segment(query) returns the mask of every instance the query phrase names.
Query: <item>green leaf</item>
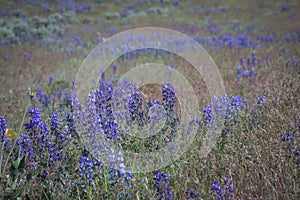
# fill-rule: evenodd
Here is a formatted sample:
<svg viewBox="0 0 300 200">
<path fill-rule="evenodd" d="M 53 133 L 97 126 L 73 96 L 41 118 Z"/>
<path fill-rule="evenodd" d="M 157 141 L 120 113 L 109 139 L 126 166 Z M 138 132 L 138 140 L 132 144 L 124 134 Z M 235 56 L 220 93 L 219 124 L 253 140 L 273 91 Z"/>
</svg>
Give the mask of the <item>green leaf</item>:
<svg viewBox="0 0 300 200">
<path fill-rule="evenodd" d="M 16 178 L 18 174 L 24 170 L 25 166 L 25 156 L 23 156 L 19 158 L 12 163 L 9 169 L 10 169 L 10 173 L 14 180 Z"/>
<path fill-rule="evenodd" d="M 10 193 L 8 197 L 10 198 L 8 199 L 16 199 L 20 196 L 21 192 L 22 191 L 18 188 L 17 188 L 12 191 Z"/>
<path fill-rule="evenodd" d="M 26 162 L 25 164 L 25 156 L 23 156 L 20 161 L 19 164 L 18 169 L 20 172 L 24 170 Z"/>
<path fill-rule="evenodd" d="M 26 176 L 26 180 L 27 182 L 31 181 L 32 177 L 32 174 L 30 173 L 29 172 Z"/>
<path fill-rule="evenodd" d="M 15 166 L 14 163 L 12 163 L 9 170 L 11 175 L 13 178 L 14 180 L 15 178 L 18 174 L 18 171 L 17 171 Z"/>
</svg>

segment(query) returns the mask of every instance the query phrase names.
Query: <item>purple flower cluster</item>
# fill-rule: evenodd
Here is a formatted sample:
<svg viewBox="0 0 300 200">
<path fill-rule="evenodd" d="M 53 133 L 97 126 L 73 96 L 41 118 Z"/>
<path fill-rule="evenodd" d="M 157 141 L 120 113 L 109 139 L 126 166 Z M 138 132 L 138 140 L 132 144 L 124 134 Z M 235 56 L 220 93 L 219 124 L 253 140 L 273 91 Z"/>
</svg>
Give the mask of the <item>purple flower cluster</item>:
<svg viewBox="0 0 300 200">
<path fill-rule="evenodd" d="M 240 113 L 245 105 L 244 99 L 242 97 L 238 96 L 231 96 L 230 98 L 226 95 L 218 97 L 214 97 L 213 100 L 212 104 L 207 105 L 203 110 L 204 118 L 204 122 L 210 126 L 211 127 L 215 125 L 220 122 L 226 126 L 228 128 L 236 123 L 237 117 Z"/>
<path fill-rule="evenodd" d="M 174 88 L 169 84 L 163 84 L 162 87 L 163 103 L 163 105 L 165 109 L 169 114 L 174 112 L 176 104 L 176 93 Z"/>
<path fill-rule="evenodd" d="M 53 111 L 53 109 L 56 105 L 60 105 L 60 107 L 65 106 L 69 106 L 71 97 L 71 93 L 70 93 L 69 89 L 63 89 L 62 87 L 65 87 L 63 82 L 59 82 L 57 83 L 61 83 L 62 86 L 55 86 L 53 83 L 53 78 L 50 74 L 48 83 L 46 87 L 46 90 L 42 90 L 40 83 L 36 88 L 35 90 L 36 94 L 36 98 L 35 98 L 38 102 L 40 106 L 41 104 L 42 109 L 47 109 L 51 108 Z M 32 100 L 32 96 L 30 94 L 30 100 Z M 33 103 L 35 103 L 34 100 Z"/>
<path fill-rule="evenodd" d="M 0 128 L 1 142 L 3 143 L 4 142 L 5 132 L 7 128 L 6 120 L 5 120 L 4 116 L 0 116 Z"/>
<path fill-rule="evenodd" d="M 265 96 L 260 94 L 258 94 L 257 99 L 257 104 L 260 105 L 265 104 L 267 100 Z"/>
<path fill-rule="evenodd" d="M 111 83 L 104 82 L 100 82 L 100 89 L 95 90 L 94 93 L 94 98 L 91 103 L 95 104 L 95 110 L 93 111 L 91 110 L 86 112 L 89 112 L 87 113 L 94 112 L 98 113 L 99 118 L 98 121 L 100 121 L 101 125 L 102 128 L 107 137 L 107 139 L 111 140 L 118 139 L 119 137 L 119 132 L 118 127 L 113 115 L 112 98 L 112 94 L 113 88 Z"/>
<path fill-rule="evenodd" d="M 166 199 L 171 200 L 172 198 L 172 193 L 169 180 L 168 181 L 168 177 L 167 173 L 161 173 L 159 170 L 158 172 L 157 170 L 155 179 L 156 195 L 157 199 Z"/>
<path fill-rule="evenodd" d="M 64 141 L 65 141 L 65 136 L 61 133 L 59 125 L 58 118 L 56 111 L 50 115 L 51 121 L 50 131 L 48 125 L 48 124 L 43 122 L 39 108 L 30 108 L 29 112 L 30 118 L 30 122 L 24 124 L 25 129 L 26 133 L 22 135 L 17 142 L 20 149 L 22 155 L 28 154 L 30 160 L 34 166 L 39 162 L 45 158 L 44 154 L 48 154 L 47 162 L 51 165 L 55 162 L 63 159 L 64 155 L 62 150 Z"/>
<path fill-rule="evenodd" d="M 9 153 L 11 149 L 11 147 L 13 144 L 15 139 L 11 139 L 7 136 L 5 134 L 6 129 L 7 131 L 7 126 L 6 121 L 4 117 L 5 116 L 0 116 L 0 142 L 2 147 L 1 147 L 3 151 L 2 153 L 5 155 L 0 162 L 4 163 L 6 161 L 6 157 Z"/>
<path fill-rule="evenodd" d="M 100 174 L 102 173 L 100 169 L 97 168 L 102 166 L 102 164 L 100 162 L 93 158 L 90 158 L 86 156 L 84 156 L 79 160 L 80 164 L 79 173 L 83 180 L 87 180 L 90 183 L 94 184 L 95 182 L 95 180 L 94 175 L 95 171 L 99 170 L 98 174 L 99 173 Z"/>
<path fill-rule="evenodd" d="M 291 8 L 291 6 L 287 4 L 281 4 L 280 6 L 280 10 L 283 11 L 289 11 Z"/>
<path fill-rule="evenodd" d="M 295 67 L 296 69 L 300 69 L 299 59 L 300 58 L 296 56 L 292 56 L 292 57 L 287 60 L 286 60 L 285 64 L 286 68 L 291 69 L 289 68 Z"/>
<path fill-rule="evenodd" d="M 92 6 L 88 4 L 76 5 L 76 2 L 70 2 L 62 1 L 58 3 L 57 8 L 58 11 L 63 11 L 63 12 L 67 11 L 71 11 L 81 13 L 86 13 L 91 12 L 92 8 Z"/>
<path fill-rule="evenodd" d="M 236 71 L 237 76 L 237 80 L 241 80 L 241 78 L 247 78 L 251 76 L 252 79 L 256 78 L 255 77 L 256 72 L 255 68 L 260 66 L 261 60 L 260 58 L 256 57 L 255 53 L 252 53 L 251 56 L 251 58 L 247 58 L 245 63 L 243 59 L 244 58 L 240 58 L 240 64 L 237 66 Z"/>
<path fill-rule="evenodd" d="M 300 148 L 298 143 L 297 145 L 300 135 L 300 131 L 298 130 L 293 133 L 289 132 L 285 133 L 282 133 L 281 138 L 282 142 L 284 142 L 286 150 L 287 148 L 289 152 L 296 157 L 299 167 L 300 165 Z"/>
<path fill-rule="evenodd" d="M 59 148 L 62 148 L 62 145 L 66 139 L 65 135 L 62 133 L 61 128 L 62 128 L 59 123 L 58 113 L 55 109 L 52 114 L 50 114 L 49 118 L 51 119 L 50 124 L 50 126 L 51 134 L 55 136 L 56 140 L 55 142 Z"/>
<path fill-rule="evenodd" d="M 87 186 L 85 182 L 87 182 L 95 187 L 96 180 L 105 178 L 107 170 L 103 170 L 101 163 L 105 162 L 109 164 L 108 179 L 112 188 L 122 183 L 124 191 L 119 193 L 120 199 L 128 196 L 129 195 L 127 191 L 131 186 L 130 180 L 132 175 L 126 168 L 123 156 L 121 152 L 117 152 L 111 147 L 110 143 L 119 139 L 119 130 L 115 119 L 113 115 L 112 94 L 113 90 L 112 83 L 104 81 L 100 81 L 99 89 L 96 89 L 90 94 L 86 100 L 86 108 L 83 109 L 79 102 L 78 98 L 76 96 L 72 98 L 70 104 L 71 110 L 71 114 L 67 115 L 67 122 L 70 124 L 68 132 L 73 132 L 81 138 L 84 139 L 87 150 L 83 150 L 83 155 L 79 161 L 80 165 L 80 169 L 79 170 L 82 181 L 79 183 L 73 183 L 76 185 L 80 185 L 84 191 L 87 191 Z M 95 159 L 88 156 L 92 155 L 99 160 L 99 162 Z"/>
<path fill-rule="evenodd" d="M 215 198 L 219 200 L 222 200 L 231 199 L 235 196 L 234 193 L 234 189 L 233 185 L 232 178 L 225 178 L 223 181 L 223 186 L 218 179 L 212 182 L 212 192 Z"/>
<path fill-rule="evenodd" d="M 199 198 L 200 196 L 200 195 L 196 188 L 193 190 L 187 189 L 186 192 L 187 198 L 188 200 L 195 199 Z"/>
<path fill-rule="evenodd" d="M 139 92 L 135 92 L 130 96 L 129 100 L 128 105 L 129 103 L 129 114 L 131 118 L 132 121 L 136 121 L 140 127 L 141 126 L 142 126 L 144 119 L 144 113 L 142 109 L 142 104 L 143 102 L 141 97 L 141 93 Z"/>
</svg>

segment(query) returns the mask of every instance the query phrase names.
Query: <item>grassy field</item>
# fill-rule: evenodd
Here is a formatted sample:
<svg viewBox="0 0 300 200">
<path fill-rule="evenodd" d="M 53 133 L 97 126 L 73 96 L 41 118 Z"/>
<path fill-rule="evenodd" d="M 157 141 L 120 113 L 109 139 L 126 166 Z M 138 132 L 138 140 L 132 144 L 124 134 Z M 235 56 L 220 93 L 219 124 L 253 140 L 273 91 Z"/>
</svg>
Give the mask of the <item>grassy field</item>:
<svg viewBox="0 0 300 200">
<path fill-rule="evenodd" d="M 48 1 L 24 0 L 0 1 L 0 56 L 0 132 L 1 136 L 0 193 L 2 199 L 228 199 L 300 199 L 300 109 L 300 1 L 248 1 L 226 0 L 222 1 L 196 0 L 179 1 L 175 0 L 119 0 L 59 1 Z M 116 81 L 133 66 L 137 66 L 148 62 L 165 64 L 172 67 L 186 77 L 195 92 L 199 105 L 196 136 L 187 150 L 168 166 L 150 172 L 132 173 L 129 166 L 136 165 L 118 153 L 110 151 L 108 157 L 114 164 L 107 166 L 104 161 L 95 156 L 94 146 L 86 147 L 82 139 L 86 136 L 104 136 L 101 144 L 114 144 L 123 150 L 138 153 L 153 152 L 169 144 L 176 136 L 176 130 L 180 129 L 180 113 L 183 106 L 171 85 L 150 84 L 132 90 L 132 96 L 128 97 L 128 120 L 138 127 L 149 123 L 146 115 L 154 105 L 162 105 L 166 110 L 166 125 L 157 135 L 141 139 L 127 135 L 120 127 L 112 113 L 111 91 Z M 222 77 L 227 95 L 212 104 L 209 90 L 203 78 L 191 63 L 173 53 L 155 49 L 139 50 L 121 56 L 110 65 L 103 80 L 89 98 L 85 108 L 81 108 L 73 91 L 78 70 L 90 51 L 110 37 L 123 31 L 142 27 L 159 27 L 171 29 L 186 34 L 202 45 L 215 62 Z M 218 117 L 214 105 L 225 109 L 222 133 L 207 156 L 203 157 L 199 151 L 204 144 L 203 136 L 212 126 Z"/>
</svg>

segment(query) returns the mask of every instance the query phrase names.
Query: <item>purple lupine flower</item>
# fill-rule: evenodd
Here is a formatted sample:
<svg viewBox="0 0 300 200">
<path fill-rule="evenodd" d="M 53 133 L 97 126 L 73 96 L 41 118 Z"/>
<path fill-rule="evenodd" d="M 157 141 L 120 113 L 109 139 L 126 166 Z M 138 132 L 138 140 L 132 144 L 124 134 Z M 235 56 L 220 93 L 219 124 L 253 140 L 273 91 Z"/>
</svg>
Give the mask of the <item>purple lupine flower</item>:
<svg viewBox="0 0 300 200">
<path fill-rule="evenodd" d="M 24 55 L 25 60 L 29 61 L 31 57 L 31 54 L 27 52 L 25 52 Z"/>
<path fill-rule="evenodd" d="M 46 168 L 43 173 L 44 177 L 47 177 L 49 173 L 49 172 Z"/>
<path fill-rule="evenodd" d="M 20 139 L 18 140 L 18 144 L 23 155 L 28 153 L 30 158 L 31 158 L 31 161 L 36 162 L 39 156 L 39 152 L 43 152 L 45 149 L 47 145 L 47 141 L 45 138 L 48 133 L 47 130 L 46 125 L 43 124 L 41 114 L 39 109 L 37 108 L 30 108 L 29 111 L 30 118 L 30 122 L 24 124 L 25 129 L 27 133 L 28 134 L 21 135 Z"/>
<path fill-rule="evenodd" d="M 280 7 L 281 11 L 289 11 L 291 8 L 289 5 L 285 4 L 281 4 Z"/>
<path fill-rule="evenodd" d="M 259 58 L 257 58 L 257 64 L 259 65 L 261 63 L 261 59 Z"/>
<path fill-rule="evenodd" d="M 161 105 L 161 102 L 158 100 L 152 100 L 148 102 L 147 105 L 149 107 L 150 107 L 156 104 L 159 105 Z"/>
<path fill-rule="evenodd" d="M 292 56 L 291 60 L 292 64 L 297 66 L 299 61 L 299 58 L 296 56 Z"/>
<path fill-rule="evenodd" d="M 242 97 L 238 96 L 233 96 L 229 99 L 231 100 L 231 105 L 236 109 L 234 110 L 240 111 L 242 107 L 243 105 L 244 107 L 244 101 Z"/>
<path fill-rule="evenodd" d="M 247 65 L 249 66 L 251 63 L 250 58 L 247 58 Z"/>
<path fill-rule="evenodd" d="M 41 114 L 39 109 L 37 108 L 30 108 L 29 111 L 30 118 L 30 122 L 24 124 L 25 128 L 29 133 L 28 135 L 33 137 L 33 139 L 35 139 L 37 138 L 37 134 L 40 133 L 41 129 L 42 129 L 43 125 Z"/>
<path fill-rule="evenodd" d="M 58 114 L 56 110 L 54 110 L 52 114 L 51 113 L 49 117 L 51 120 L 50 125 L 50 129 L 52 134 L 55 135 L 56 139 L 56 143 L 59 144 L 59 148 L 61 148 L 61 146 L 65 140 L 66 139 L 64 135 L 61 131 L 61 127 L 59 123 Z"/>
<path fill-rule="evenodd" d="M 129 113 L 132 121 L 138 120 L 137 121 L 140 126 L 141 126 L 143 122 L 143 118 L 142 103 L 141 93 L 139 92 L 134 92 L 129 98 L 129 103 L 128 101 L 129 107 Z"/>
<path fill-rule="evenodd" d="M 212 191 L 214 196 L 219 200 L 223 200 L 224 198 L 224 193 L 222 187 L 220 185 L 219 180 L 215 180 L 217 181 L 213 181 L 212 184 Z"/>
<path fill-rule="evenodd" d="M 208 124 L 213 122 L 213 118 L 212 107 L 213 106 L 210 105 L 206 106 L 203 110 L 205 119 L 205 123 Z"/>
<path fill-rule="evenodd" d="M 242 66 L 240 65 L 238 65 L 236 69 L 237 73 L 240 74 L 241 72 Z"/>
<path fill-rule="evenodd" d="M 252 65 L 250 69 L 251 78 L 254 79 L 255 79 L 255 69 Z"/>
<path fill-rule="evenodd" d="M 214 195 L 216 199 L 220 200 L 231 199 L 234 197 L 234 190 L 233 185 L 232 178 L 224 178 L 223 183 L 223 185 L 221 185 L 222 183 L 218 180 L 213 181 L 212 184 L 212 189 L 213 195 Z"/>
<path fill-rule="evenodd" d="M 284 141 L 285 147 L 290 153 L 296 157 L 298 165 L 300 166 L 300 149 L 298 145 L 297 147 L 297 143 L 300 136 L 300 132 L 298 131 L 297 131 L 293 133 L 290 132 L 284 133 L 281 134 L 281 139 L 283 143 Z M 297 133 L 299 134 L 296 134 Z"/>
<path fill-rule="evenodd" d="M 258 94 L 257 99 L 257 104 L 260 104 L 258 105 L 263 104 L 266 102 L 266 97 L 264 95 Z"/>
<path fill-rule="evenodd" d="M 175 89 L 169 84 L 163 84 L 162 87 L 163 103 L 163 105 L 165 109 L 168 113 L 170 113 L 174 112 L 176 104 L 176 96 Z"/>
<path fill-rule="evenodd" d="M 255 53 L 252 52 L 251 55 L 252 60 L 252 64 L 255 65 L 257 57 L 256 59 L 256 57 Z"/>
<path fill-rule="evenodd" d="M 11 140 L 6 137 L 5 136 L 5 131 L 7 130 L 7 126 L 6 121 L 4 117 L 5 116 L 0 116 L 0 133 L 1 141 L 0 141 L 2 144 L 3 152 L 2 152 L 4 155 L 10 151 L 11 150 L 11 146 L 12 146 L 15 140 L 16 139 L 13 139 Z M 4 156 L 3 158 L 2 156 L 2 161 L 0 161 L 4 163 L 6 160 L 6 156 Z"/>
<path fill-rule="evenodd" d="M 4 138 L 5 132 L 7 128 L 6 121 L 4 116 L 0 116 L 0 128 L 1 142 L 4 142 Z"/>
<path fill-rule="evenodd" d="M 35 157 L 35 153 L 33 149 L 33 145 L 31 143 L 31 139 L 26 135 L 21 135 L 18 141 L 17 142 L 18 145 L 20 149 L 21 154 L 24 155 L 28 153 L 29 157 L 33 159 Z"/>
<path fill-rule="evenodd" d="M 58 161 L 62 160 L 63 156 L 63 152 L 60 150 L 59 149 L 56 144 L 57 143 L 51 143 L 50 141 L 46 141 L 48 142 L 48 146 L 47 147 L 50 159 L 50 163 L 51 165 L 54 161 Z"/>
<path fill-rule="evenodd" d="M 75 121 L 73 117 L 75 117 L 72 114 L 68 113 L 64 114 L 66 115 L 66 125 L 65 130 L 68 135 L 71 135 L 71 137 L 74 137 L 76 132 L 75 127 Z"/>
<path fill-rule="evenodd" d="M 293 138 L 293 136 L 289 131 L 288 133 L 284 134 L 286 133 L 282 133 L 281 141 L 282 140 L 284 142 L 288 141 Z"/>
<path fill-rule="evenodd" d="M 246 70 L 242 72 L 242 76 L 246 78 L 249 76 L 249 72 Z"/>
<path fill-rule="evenodd" d="M 211 127 L 212 126 L 217 122 L 225 125 L 224 130 L 227 134 L 230 130 L 230 127 L 237 123 L 238 121 L 237 117 L 241 111 L 244 106 L 244 100 L 239 96 L 233 96 L 229 98 L 227 95 L 223 95 L 225 96 L 215 97 L 213 99 L 213 106 L 210 104 L 203 108 L 205 123 Z"/>
<path fill-rule="evenodd" d="M 232 180 L 232 178 L 225 178 L 223 182 L 223 183 L 225 186 L 225 194 L 227 198 L 229 197 L 233 197 L 234 195 L 234 188 Z"/>
<path fill-rule="evenodd" d="M 116 74 L 117 70 L 117 64 L 115 62 L 113 65 L 113 73 Z"/>
<path fill-rule="evenodd" d="M 50 5 L 44 4 L 42 7 L 44 11 L 50 12 L 51 10 L 52 9 L 48 6 Z"/>
<path fill-rule="evenodd" d="M 88 181 L 90 183 L 94 183 L 94 176 L 93 172 L 94 168 L 94 163 L 93 165 L 92 159 L 89 158 L 85 156 L 84 155 L 81 159 L 80 157 L 79 163 L 80 161 L 80 166 L 79 171 L 80 175 L 83 179 Z"/>
<path fill-rule="evenodd" d="M 50 113 L 51 124 L 50 122 L 51 131 L 55 131 L 59 129 L 60 127 L 58 117 L 57 111 L 55 109 L 54 111 L 51 115 Z"/>
<path fill-rule="evenodd" d="M 51 103 L 51 97 L 46 94 L 38 87 L 36 87 L 36 95 L 39 102 L 44 108 L 50 105 Z"/>
<path fill-rule="evenodd" d="M 80 7 L 76 8 L 76 12 L 81 13 L 86 13 L 91 11 L 92 7 L 93 6 L 86 4 L 84 4 Z"/>
<path fill-rule="evenodd" d="M 159 199 L 167 199 L 171 200 L 172 198 L 172 193 L 169 180 L 168 181 L 168 177 L 167 173 L 162 173 L 159 171 L 157 171 L 156 174 L 155 181 L 156 193 L 156 197 Z"/>
<path fill-rule="evenodd" d="M 285 34 L 285 38 L 288 43 L 290 40 L 289 36 L 289 32 L 286 32 Z"/>
<path fill-rule="evenodd" d="M 186 192 L 187 198 L 188 200 L 195 199 L 199 197 L 200 197 L 200 195 L 196 188 L 194 188 L 194 190 L 187 189 Z"/>
</svg>

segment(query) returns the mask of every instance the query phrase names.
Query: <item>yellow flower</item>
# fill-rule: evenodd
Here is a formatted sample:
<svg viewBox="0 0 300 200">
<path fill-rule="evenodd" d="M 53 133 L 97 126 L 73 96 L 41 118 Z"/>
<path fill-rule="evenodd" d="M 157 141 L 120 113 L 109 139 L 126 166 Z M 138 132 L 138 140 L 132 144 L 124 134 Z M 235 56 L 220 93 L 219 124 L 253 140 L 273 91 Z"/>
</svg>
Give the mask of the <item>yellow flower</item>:
<svg viewBox="0 0 300 200">
<path fill-rule="evenodd" d="M 30 88 L 28 88 L 29 94 L 31 99 L 32 99 L 36 96 L 36 92 L 32 92 Z"/>
<path fill-rule="evenodd" d="M 30 96 L 33 97 L 37 96 L 36 95 L 36 92 L 32 92 Z"/>
<path fill-rule="evenodd" d="M 6 129 L 5 134 L 11 138 L 15 137 L 17 134 L 17 133 L 12 131 L 8 129 Z"/>
</svg>

